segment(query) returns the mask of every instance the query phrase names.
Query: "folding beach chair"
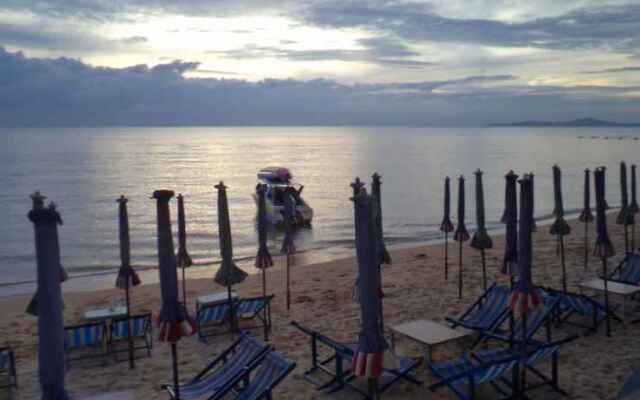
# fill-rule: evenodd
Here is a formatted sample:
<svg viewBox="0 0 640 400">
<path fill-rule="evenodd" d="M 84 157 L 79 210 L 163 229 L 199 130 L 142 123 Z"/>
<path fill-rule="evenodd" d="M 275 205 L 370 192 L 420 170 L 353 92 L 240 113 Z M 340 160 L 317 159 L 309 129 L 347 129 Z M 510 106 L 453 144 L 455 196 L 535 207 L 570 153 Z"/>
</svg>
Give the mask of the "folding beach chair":
<svg viewBox="0 0 640 400">
<path fill-rule="evenodd" d="M 640 254 L 627 254 L 624 258 L 609 276 L 609 280 L 616 281 L 629 284 L 640 285 Z"/>
<path fill-rule="evenodd" d="M 210 305 L 206 305 L 198 308 L 196 317 L 198 337 L 201 341 L 206 342 L 206 338 L 217 334 L 224 333 L 219 331 L 217 328 L 230 322 L 230 312 L 231 310 L 229 301 L 217 303 Z"/>
<path fill-rule="evenodd" d="M 238 339 L 228 348 L 224 351 L 209 364 L 198 374 L 188 382 L 180 385 L 180 398 L 187 400 L 192 399 L 211 398 L 224 388 L 228 382 L 235 382 L 235 378 L 244 372 L 254 364 L 263 358 L 271 350 L 270 346 L 262 343 L 243 332 Z M 171 398 L 175 398 L 175 387 L 171 384 L 161 386 L 170 394 Z"/>
<path fill-rule="evenodd" d="M 67 364 L 73 361 L 96 358 L 101 358 L 104 365 L 106 362 L 106 357 L 108 353 L 107 334 L 106 323 L 103 321 L 70 326 L 65 326 L 65 346 L 66 360 Z"/>
<path fill-rule="evenodd" d="M 447 317 L 445 319 L 451 323 L 451 327 L 455 329 L 456 327 L 461 326 L 468 329 L 477 330 L 481 332 L 491 330 L 506 318 L 510 291 L 508 287 L 502 285 L 498 285 L 494 282 L 459 318 Z"/>
<path fill-rule="evenodd" d="M 330 393 L 337 391 L 348 386 L 367 398 L 368 392 L 353 384 L 355 377 L 351 369 L 352 360 L 355 352 L 355 344 L 343 344 L 304 326 L 292 320 L 291 324 L 306 334 L 310 336 L 311 356 L 311 368 L 304 372 L 304 379 L 317 386 L 317 389 Z M 377 392 L 381 394 L 394 384 L 400 380 L 405 380 L 419 386 L 423 383 L 412 375 L 413 371 L 420 365 L 421 360 L 409 357 L 396 356 L 397 368 L 383 368 L 383 376 L 379 379 Z M 323 383 L 311 376 L 320 370 L 330 376 L 330 380 Z M 319 345 L 323 346 L 330 351 L 328 356 L 320 355 Z"/>
<path fill-rule="evenodd" d="M 269 400 L 273 399 L 272 391 L 297 365 L 293 362 L 286 359 L 276 352 L 272 351 L 266 354 L 260 361 L 254 363 L 243 372 L 243 373 L 227 383 L 224 388 L 214 395 L 210 400 L 216 400 L 229 397 L 238 400 L 253 400 L 264 399 Z"/>
<path fill-rule="evenodd" d="M 15 357 L 14 353 L 12 349 L 8 347 L 0 348 L 0 379 L 2 379 L 0 382 L 0 388 L 8 388 L 13 387 L 17 388 L 18 384 L 17 379 L 17 374 L 15 362 Z"/>
<path fill-rule="evenodd" d="M 640 370 L 635 370 L 631 375 L 625 382 L 623 386 L 617 395 L 616 400 L 632 400 L 640 398 Z"/>
<path fill-rule="evenodd" d="M 239 328 L 243 330 L 258 328 L 271 330 L 271 309 L 270 304 L 275 295 L 270 295 L 265 297 L 261 296 L 259 297 L 240 299 L 235 302 L 235 316 L 238 318 Z M 256 325 L 249 325 L 242 323 L 256 319 L 260 322 Z"/>
<path fill-rule="evenodd" d="M 127 318 L 128 317 L 118 318 L 111 321 L 109 332 L 109 340 L 110 352 L 114 354 L 124 352 L 128 352 L 128 336 L 129 325 L 131 325 L 132 338 L 134 339 L 134 343 L 133 350 L 139 350 L 146 349 L 148 356 L 151 356 L 151 351 L 153 346 L 152 327 L 152 316 L 150 312 L 145 314 L 135 315 L 129 316 L 129 324 Z M 120 344 L 126 344 L 126 346 L 117 346 Z"/>
<path fill-rule="evenodd" d="M 567 324 L 580 327 L 587 329 L 586 333 L 593 333 L 597 332 L 599 326 L 605 319 L 607 314 L 605 306 L 596 300 L 579 293 L 565 292 L 549 288 L 544 288 L 540 290 L 545 298 L 552 297 L 557 297 L 559 300 L 554 319 L 557 324 Z M 576 315 L 581 317 L 590 318 L 591 322 L 589 325 L 571 320 Z M 610 305 L 609 315 L 620 322 L 621 320 L 615 313 L 616 305 Z"/>
</svg>

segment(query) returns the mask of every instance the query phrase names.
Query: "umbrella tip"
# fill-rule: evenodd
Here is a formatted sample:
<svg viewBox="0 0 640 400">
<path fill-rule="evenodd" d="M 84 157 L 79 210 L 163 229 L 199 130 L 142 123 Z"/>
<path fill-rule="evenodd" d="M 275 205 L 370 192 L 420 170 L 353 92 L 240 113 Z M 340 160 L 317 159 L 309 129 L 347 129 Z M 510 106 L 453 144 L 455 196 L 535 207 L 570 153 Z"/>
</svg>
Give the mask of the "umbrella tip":
<svg viewBox="0 0 640 400">
<path fill-rule="evenodd" d="M 153 192 L 152 197 L 153 198 L 159 200 L 165 199 L 168 200 L 172 197 L 174 196 L 174 191 L 170 190 L 157 190 Z"/>
<path fill-rule="evenodd" d="M 121 195 L 116 201 L 121 204 L 129 202 L 128 201 L 128 199 L 123 195 Z"/>
<path fill-rule="evenodd" d="M 478 168 L 474 173 L 477 175 L 482 175 L 483 173 L 483 171 Z"/>
<path fill-rule="evenodd" d="M 39 190 L 36 190 L 33 194 L 29 195 L 32 200 L 33 205 L 33 209 L 43 209 L 44 207 L 44 201 L 47 197 L 41 194 Z"/>
<path fill-rule="evenodd" d="M 381 175 L 376 172 L 374 172 L 372 176 L 372 178 L 375 182 L 375 180 L 380 180 L 381 176 Z"/>
<path fill-rule="evenodd" d="M 225 186 L 223 181 L 219 181 L 219 184 L 215 186 L 216 189 L 221 190 L 226 189 L 226 186 Z"/>
</svg>

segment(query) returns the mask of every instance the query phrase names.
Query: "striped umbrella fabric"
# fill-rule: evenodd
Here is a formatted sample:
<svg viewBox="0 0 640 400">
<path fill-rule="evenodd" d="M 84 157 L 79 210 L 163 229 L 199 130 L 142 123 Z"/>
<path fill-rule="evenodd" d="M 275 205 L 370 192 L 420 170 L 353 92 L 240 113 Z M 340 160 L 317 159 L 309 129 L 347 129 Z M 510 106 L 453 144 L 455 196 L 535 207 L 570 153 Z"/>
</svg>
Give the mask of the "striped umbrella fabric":
<svg viewBox="0 0 640 400">
<path fill-rule="evenodd" d="M 591 208 L 590 201 L 590 171 L 588 168 L 584 170 L 584 189 L 583 204 L 583 208 L 579 217 L 579 221 L 584 222 L 584 269 L 587 270 L 588 266 L 589 253 L 588 238 L 588 224 L 592 222 L 594 218 Z"/>
<path fill-rule="evenodd" d="M 117 201 L 119 205 L 119 239 L 121 264 L 115 286 L 125 291 L 127 321 L 127 325 L 129 325 L 130 309 L 130 288 L 139 285 L 141 282 L 137 274 L 131 265 L 130 260 L 130 248 L 129 225 L 127 206 L 128 200 L 122 195 Z M 130 368 L 134 369 L 134 350 L 133 337 L 129 334 L 128 341 L 128 350 Z"/>
<path fill-rule="evenodd" d="M 445 176 L 444 191 L 444 213 L 442 221 L 440 226 L 440 230 L 445 234 L 445 247 L 444 245 L 445 255 L 444 259 L 445 267 L 445 280 L 449 279 L 448 278 L 448 237 L 449 233 L 454 231 L 454 226 L 451 221 L 450 216 L 450 178 Z"/>
<path fill-rule="evenodd" d="M 371 195 L 374 206 L 374 215 L 376 227 L 377 245 L 377 251 L 379 262 L 379 264 L 389 264 L 393 263 L 384 243 L 384 237 L 382 219 L 381 180 L 381 176 L 377 173 L 373 173 L 372 178 Z"/>
<path fill-rule="evenodd" d="M 184 206 L 184 198 L 181 193 L 177 196 L 178 210 L 178 240 L 179 244 L 178 251 L 176 255 L 176 265 L 182 269 L 182 281 L 183 301 L 183 305 L 187 307 L 186 273 L 186 269 L 192 266 L 193 262 L 187 250 L 186 239 L 186 222 Z"/>
<path fill-rule="evenodd" d="M 485 216 L 484 199 L 482 177 L 483 172 L 478 169 L 475 173 L 476 205 L 476 215 L 477 227 L 469 245 L 473 248 L 481 251 L 481 259 L 483 274 L 483 282 L 484 292 L 487 288 L 486 269 L 485 250 L 493 247 L 492 240 L 486 229 Z"/>
<path fill-rule="evenodd" d="M 501 271 L 504 274 L 511 276 L 517 274 L 518 258 L 518 239 L 517 190 L 517 182 L 518 176 L 512 171 L 505 175 L 505 212 L 504 212 L 506 228 L 505 249 Z"/>
<path fill-rule="evenodd" d="M 381 298 L 379 291 L 380 286 L 377 257 L 377 243 L 373 199 L 363 191 L 354 196 L 356 249 L 358 264 L 358 288 L 360 293 L 361 325 L 357 349 L 354 355 L 352 367 L 355 375 L 373 379 L 378 378 L 382 373 L 384 351 L 388 348 L 380 329 L 379 321 Z"/>
<path fill-rule="evenodd" d="M 181 337 L 192 335 L 196 329 L 195 323 L 188 315 L 185 308 L 179 303 L 178 288 L 177 267 L 172 236 L 169 206 L 170 199 L 174 196 L 174 192 L 169 190 L 157 190 L 152 194 L 157 203 L 157 240 L 159 273 L 162 302 L 161 310 L 157 318 L 157 323 L 159 327 L 159 340 L 174 343 L 178 342 Z"/>
<path fill-rule="evenodd" d="M 458 180 L 459 181 L 458 200 L 458 218 L 456 230 L 453 239 L 459 243 L 459 259 L 458 282 L 458 298 L 462 297 L 463 274 L 462 267 L 462 250 L 463 242 L 469 240 L 470 236 L 465 225 L 465 187 L 464 189 L 465 178 L 461 175 Z"/>
<path fill-rule="evenodd" d="M 38 307 L 38 358 L 41 399 L 46 400 L 65 400 L 69 398 L 65 388 L 65 362 L 64 325 L 62 311 L 62 300 L 60 272 L 60 253 L 57 227 L 63 222 L 53 203 L 44 208 L 44 197 L 37 192 L 32 195 L 33 207 L 27 216 L 34 225 L 37 268 L 37 281 L 39 302 Z"/>
<path fill-rule="evenodd" d="M 518 281 L 511 296 L 510 303 L 510 307 L 514 314 L 521 317 L 530 314 L 540 303 L 540 299 L 533 283 L 531 270 L 532 266 L 532 234 L 533 206 L 532 186 L 530 176 L 526 175 L 520 181 L 520 212 L 518 242 Z"/>
<path fill-rule="evenodd" d="M 561 180 L 561 170 L 557 165 L 553 165 L 553 172 L 554 200 L 555 206 L 554 211 L 555 219 L 550 228 L 550 234 L 557 236 L 561 261 L 562 275 L 562 283 L 563 291 L 567 292 L 565 255 L 564 246 L 564 236 L 570 234 L 571 230 L 570 227 L 564 218 L 564 211 L 562 195 Z"/>
</svg>

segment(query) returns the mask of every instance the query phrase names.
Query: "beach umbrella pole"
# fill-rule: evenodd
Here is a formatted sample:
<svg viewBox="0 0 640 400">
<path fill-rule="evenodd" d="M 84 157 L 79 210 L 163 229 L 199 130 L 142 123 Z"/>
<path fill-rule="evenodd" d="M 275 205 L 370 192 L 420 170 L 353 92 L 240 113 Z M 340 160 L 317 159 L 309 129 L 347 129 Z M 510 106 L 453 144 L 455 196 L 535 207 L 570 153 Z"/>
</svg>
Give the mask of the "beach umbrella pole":
<svg viewBox="0 0 640 400">
<path fill-rule="evenodd" d="M 459 261 L 458 282 L 458 298 L 461 299 L 462 297 L 462 285 L 463 287 L 462 270 L 463 263 L 462 261 L 463 243 L 461 240 L 459 243 Z"/>
<path fill-rule="evenodd" d="M 270 325 L 267 320 L 268 316 L 267 312 L 267 308 L 266 306 L 263 310 L 263 317 L 265 322 L 264 325 L 264 340 L 267 341 L 269 340 L 269 325 Z M 262 269 L 262 292 L 263 298 L 266 298 L 266 269 Z"/>
<path fill-rule="evenodd" d="M 483 287 L 485 293 L 487 290 L 487 286 L 486 267 L 486 262 L 485 251 L 486 250 L 482 249 L 480 250 L 481 256 L 482 271 L 483 279 Z"/>
<path fill-rule="evenodd" d="M 445 280 L 448 280 L 448 232 L 445 232 L 445 236 L 444 253 L 444 257 L 445 275 Z"/>
<path fill-rule="evenodd" d="M 607 272 L 608 267 L 606 258 L 602 257 L 602 264 L 604 279 L 604 292 L 605 314 L 605 318 L 606 336 L 609 337 L 611 336 L 610 317 L 609 299 L 608 292 L 608 270 Z"/>
<path fill-rule="evenodd" d="M 179 375 L 178 367 L 177 348 L 177 344 L 174 342 L 172 342 L 171 345 L 172 362 L 173 374 L 173 381 L 174 385 L 173 385 L 175 392 L 175 400 L 180 400 L 180 396 Z"/>
<path fill-rule="evenodd" d="M 559 241 L 560 255 L 561 259 L 562 275 L 562 282 L 563 290 L 566 294 L 567 290 L 566 273 L 565 253 L 564 244 L 564 240 L 562 235 L 558 236 Z"/>
<path fill-rule="evenodd" d="M 588 222 L 585 222 L 584 225 L 584 270 L 586 271 L 588 268 L 589 251 L 588 244 Z"/>
<path fill-rule="evenodd" d="M 288 252 L 286 255 L 286 308 L 288 312 L 290 309 L 291 298 L 290 295 L 290 256 Z"/>
<path fill-rule="evenodd" d="M 628 224 L 627 226 L 625 222 L 624 228 L 624 232 L 625 248 L 625 254 L 629 254 L 629 239 Z"/>
<path fill-rule="evenodd" d="M 134 347 L 133 338 L 131 333 L 130 306 L 130 290 L 129 279 L 127 279 L 125 289 L 126 312 L 127 318 L 127 327 L 128 331 L 127 332 L 128 345 L 129 369 L 135 369 L 134 352 Z"/>
<path fill-rule="evenodd" d="M 182 279 L 183 303 L 185 308 L 187 308 L 187 301 L 186 282 L 186 269 L 184 268 L 182 268 Z"/>
</svg>

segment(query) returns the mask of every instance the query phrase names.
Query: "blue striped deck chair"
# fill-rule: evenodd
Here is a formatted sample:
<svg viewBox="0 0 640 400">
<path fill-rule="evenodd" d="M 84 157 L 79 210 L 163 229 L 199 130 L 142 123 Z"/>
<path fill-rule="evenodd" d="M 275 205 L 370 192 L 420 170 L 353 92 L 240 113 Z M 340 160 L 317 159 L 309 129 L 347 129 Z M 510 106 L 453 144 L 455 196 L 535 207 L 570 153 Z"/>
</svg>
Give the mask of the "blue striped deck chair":
<svg viewBox="0 0 640 400">
<path fill-rule="evenodd" d="M 617 395 L 616 400 L 632 400 L 640 398 L 640 370 L 635 370 L 625 382 L 620 390 Z"/>
<path fill-rule="evenodd" d="M 65 345 L 66 361 L 68 365 L 72 361 L 94 358 L 102 358 L 103 364 L 106 363 L 106 355 L 108 354 L 107 333 L 106 323 L 103 321 L 65 327 Z"/>
<path fill-rule="evenodd" d="M 466 354 L 454 360 L 437 363 L 427 362 L 427 366 L 439 381 L 429 386 L 430 391 L 435 391 L 440 388 L 446 386 L 461 400 L 472 400 L 476 399 L 478 386 L 484 383 L 494 383 L 510 372 L 512 381 L 517 383 L 519 374 L 519 364 L 521 356 L 517 354 L 507 354 L 500 357 L 496 357 L 489 361 L 480 361 L 476 359 L 470 354 Z M 503 399 L 512 398 L 514 389 L 506 390 L 501 386 L 495 384 L 491 386 L 497 391 L 497 397 L 492 397 L 495 399 Z"/>
<path fill-rule="evenodd" d="M 629 284 L 640 285 L 640 254 L 627 254 L 625 257 L 609 276 L 609 280 L 621 282 Z"/>
<path fill-rule="evenodd" d="M 258 399 L 273 400 L 272 390 L 291 373 L 296 366 L 296 363 L 285 358 L 275 351 L 271 351 L 259 362 L 255 363 L 247 369 L 233 381 L 229 381 L 226 386 L 212 397 L 211 400 L 218 400 L 224 398 L 232 398 L 238 400 L 260 400 Z"/>
<path fill-rule="evenodd" d="M 351 382 L 356 378 L 351 370 L 351 365 L 357 344 L 344 344 L 319 333 L 292 320 L 292 325 L 310 337 L 311 357 L 311 367 L 303 373 L 304 379 L 317 386 L 317 389 L 328 393 L 333 393 L 347 386 L 367 398 L 369 393 Z M 383 368 L 383 373 L 378 382 L 377 392 L 382 393 L 399 381 L 404 380 L 419 386 L 423 383 L 412 375 L 421 362 L 420 359 L 396 355 L 396 368 Z M 313 376 L 319 371 L 325 373 L 331 378 L 327 381 L 322 382 Z M 328 353 L 320 350 L 320 344 Z"/>
<path fill-rule="evenodd" d="M 266 330 L 271 330 L 271 302 L 275 295 L 264 296 L 240 299 L 235 302 L 235 316 L 238 318 L 239 328 L 243 330 L 258 328 L 262 328 Z M 255 319 L 256 319 L 260 322 L 256 325 L 247 325 L 246 321 L 250 321 Z"/>
<path fill-rule="evenodd" d="M 537 379 L 537 382 L 532 382 L 528 379 L 520 377 L 521 381 L 519 381 L 517 386 L 513 386 L 513 381 L 509 380 L 504 377 L 500 379 L 500 383 L 504 385 L 508 388 L 518 388 L 523 392 L 530 391 L 545 386 L 550 386 L 553 390 L 562 395 L 567 397 L 570 395 L 559 387 L 558 362 L 558 353 L 563 345 L 576 339 L 577 335 L 572 335 L 561 340 L 539 345 L 527 346 L 529 347 L 524 355 L 522 353 L 522 349 L 517 346 L 510 349 L 506 348 L 478 351 L 471 355 L 476 360 L 489 363 L 513 355 L 519 354 L 523 356 L 520 361 L 520 368 L 532 372 Z M 542 372 L 537 365 L 545 360 L 549 360 L 550 368 L 550 372 L 548 375 Z"/>
<path fill-rule="evenodd" d="M 145 314 L 132 315 L 128 318 L 131 326 L 132 336 L 134 340 L 134 351 L 145 349 L 149 357 L 153 348 L 152 325 L 152 316 L 150 312 Z M 128 338 L 129 324 L 126 317 L 111 320 L 109 330 L 109 340 L 110 352 L 113 354 L 128 352 Z M 125 346 L 119 346 L 119 344 L 125 344 Z"/>
<path fill-rule="evenodd" d="M 227 331 L 220 332 L 217 328 L 226 324 L 229 324 L 230 320 L 230 312 L 231 310 L 229 302 L 227 301 L 204 306 L 198 308 L 196 317 L 198 336 L 201 341 L 206 342 L 206 338 L 218 334 L 226 332 Z"/>
<path fill-rule="evenodd" d="M 8 347 L 0 348 L 0 376 L 2 380 L 0 383 L 0 388 L 9 388 L 13 387 L 17 388 L 18 384 L 17 378 L 17 374 L 15 361 L 15 357 L 14 353 L 12 349 Z M 6 379 L 4 378 L 6 375 Z"/>
<path fill-rule="evenodd" d="M 564 292 L 550 288 L 544 288 L 542 291 L 544 297 L 559 297 L 559 302 L 554 316 L 555 322 L 559 325 L 565 323 L 571 325 L 586 328 L 585 334 L 595 333 L 600 325 L 605 319 L 607 314 L 604 304 L 581 293 Z M 576 315 L 582 317 L 590 318 L 591 323 L 587 325 L 583 323 L 569 320 Z M 610 305 L 609 313 L 611 317 L 621 322 L 622 321 L 615 313 L 616 305 Z"/>
<path fill-rule="evenodd" d="M 211 398 L 229 382 L 234 380 L 238 376 L 264 357 L 271 349 L 269 346 L 249 336 L 243 332 L 237 340 L 210 363 L 198 374 L 188 382 L 180 385 L 180 398 L 185 400 L 194 399 Z M 175 387 L 171 384 L 161 386 L 170 394 L 172 399 L 175 398 Z"/>
<path fill-rule="evenodd" d="M 455 329 L 456 327 L 461 326 L 468 329 L 477 330 L 481 332 L 490 331 L 502 321 L 506 317 L 510 292 L 509 288 L 503 285 L 498 285 L 494 282 L 460 317 L 446 317 L 446 320 L 451 323 L 451 327 Z"/>
</svg>

